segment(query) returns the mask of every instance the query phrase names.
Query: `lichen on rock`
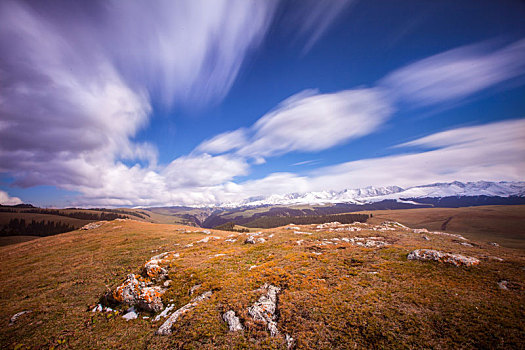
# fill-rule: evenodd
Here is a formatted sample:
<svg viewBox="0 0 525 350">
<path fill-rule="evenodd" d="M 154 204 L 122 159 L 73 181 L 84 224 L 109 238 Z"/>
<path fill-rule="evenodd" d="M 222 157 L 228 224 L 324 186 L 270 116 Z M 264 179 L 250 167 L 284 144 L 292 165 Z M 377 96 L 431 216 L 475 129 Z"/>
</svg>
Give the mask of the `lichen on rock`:
<svg viewBox="0 0 525 350">
<path fill-rule="evenodd" d="M 223 314 L 223 320 L 228 324 L 229 330 L 230 332 L 241 331 L 243 330 L 243 327 L 238 318 L 233 310 L 230 310 Z"/>
<path fill-rule="evenodd" d="M 157 286 L 151 286 L 151 282 L 135 274 L 129 274 L 124 282 L 113 291 L 112 296 L 114 301 L 132 306 L 136 305 L 139 308 L 146 311 L 157 312 L 163 309 L 163 305 L 161 297 L 165 290 Z"/>
<path fill-rule="evenodd" d="M 273 337 L 279 334 L 276 321 L 277 317 L 276 315 L 277 307 L 277 295 L 281 289 L 273 285 L 265 284 L 261 289 L 266 293 L 260 297 L 257 302 L 248 308 L 248 312 L 253 319 L 257 321 L 260 321 L 266 324 L 271 336 Z"/>
<path fill-rule="evenodd" d="M 477 258 L 464 256 L 463 255 L 446 253 L 435 250 L 429 249 L 418 249 L 409 253 L 407 257 L 408 260 L 433 261 L 435 261 L 452 264 L 456 266 L 469 266 L 478 265 L 480 261 Z"/>
</svg>

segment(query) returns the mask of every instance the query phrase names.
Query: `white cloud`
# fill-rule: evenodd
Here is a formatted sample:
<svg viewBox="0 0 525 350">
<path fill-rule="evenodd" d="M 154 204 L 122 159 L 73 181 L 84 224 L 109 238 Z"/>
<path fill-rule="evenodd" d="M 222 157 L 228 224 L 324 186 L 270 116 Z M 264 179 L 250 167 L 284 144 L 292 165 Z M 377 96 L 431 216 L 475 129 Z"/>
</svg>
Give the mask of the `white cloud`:
<svg viewBox="0 0 525 350">
<path fill-rule="evenodd" d="M 202 152 L 206 152 L 214 154 L 224 153 L 225 152 L 234 150 L 246 145 L 247 141 L 246 131 L 242 129 L 232 131 L 223 133 L 203 142 L 196 148 L 197 151 Z"/>
<path fill-rule="evenodd" d="M 285 17 L 286 23 L 289 31 L 294 31 L 296 36 L 306 41 L 303 50 L 304 53 L 308 52 L 336 20 L 344 14 L 356 1 L 354 0 L 332 0 L 328 1 L 310 0 L 300 0 L 294 4 L 298 6 Z"/>
<path fill-rule="evenodd" d="M 250 52 L 261 43 L 274 19 L 278 1 L 217 0 L 163 1 L 93 1 L 83 4 L 76 2 L 22 2 L 6 0 L 0 3 L 0 117 L 0 172 L 11 174 L 18 186 L 52 185 L 81 193 L 86 204 L 118 205 L 213 202 L 224 183 L 249 172 L 246 160 L 230 155 L 215 157 L 204 154 L 180 157 L 167 166 L 157 165 L 158 152 L 153 144 L 132 142 L 137 132 L 149 123 L 152 101 L 169 110 L 174 105 L 199 105 L 220 101 L 228 92 Z M 244 146 L 243 132 L 239 130 L 204 143 L 199 152 L 222 153 Z M 335 16 L 329 6 L 324 6 L 316 15 L 325 28 Z M 138 160 L 143 160 L 146 166 L 127 166 Z"/>
<path fill-rule="evenodd" d="M 438 133 L 407 143 L 401 146 L 415 146 L 424 147 L 431 150 L 349 162 L 334 166 L 319 169 L 311 174 L 311 187 L 317 190 L 325 189 L 327 183 L 331 184 L 335 190 L 349 187 L 380 186 L 389 185 L 410 186 L 441 181 L 514 180 L 522 180 L 525 172 L 525 119 L 493 123 L 472 127 L 458 128 Z"/>
<path fill-rule="evenodd" d="M 525 40 L 521 40 L 491 52 L 491 45 L 485 43 L 466 46 L 447 51 L 416 62 L 393 72 L 379 82 L 380 86 L 387 88 L 393 96 L 418 106 L 422 106 L 459 100 L 496 85 L 525 74 Z"/>
<path fill-rule="evenodd" d="M 173 188 L 193 186 L 193 187 L 218 185 L 232 179 L 236 176 L 246 175 L 248 172 L 248 165 L 244 159 L 229 155 L 211 156 L 206 154 L 195 156 L 187 156 L 178 158 L 171 162 L 161 173 L 167 179 L 169 188 Z"/>
<path fill-rule="evenodd" d="M 252 136 L 245 141 L 245 145 L 238 150 L 237 154 L 248 157 L 265 157 L 274 156 L 295 151 L 310 152 L 321 151 L 346 142 L 351 139 L 363 136 L 373 132 L 390 116 L 392 110 L 381 91 L 377 89 L 357 89 L 328 94 L 319 94 L 313 91 L 306 91 L 293 96 L 283 102 L 274 110 L 260 118 L 251 128 Z"/>
<path fill-rule="evenodd" d="M 17 197 L 10 197 L 7 192 L 0 190 L 0 204 L 5 205 L 14 205 L 21 204 L 23 203 L 21 199 Z"/>
</svg>

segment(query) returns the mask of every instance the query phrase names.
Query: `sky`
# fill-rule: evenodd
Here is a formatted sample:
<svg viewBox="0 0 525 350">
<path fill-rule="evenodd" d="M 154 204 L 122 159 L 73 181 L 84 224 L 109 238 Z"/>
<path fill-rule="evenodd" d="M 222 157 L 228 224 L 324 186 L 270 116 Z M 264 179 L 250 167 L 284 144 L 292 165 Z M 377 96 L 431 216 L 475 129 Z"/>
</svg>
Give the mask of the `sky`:
<svg viewBox="0 0 525 350">
<path fill-rule="evenodd" d="M 30 203 L 44 207 L 197 206 L 236 202 L 252 197 L 301 192 L 398 185 L 402 187 L 449 181 L 523 181 L 525 170 L 525 2 L 518 0 L 399 0 L 289 0 L 181 0 L 0 1 L 0 204 Z"/>
</svg>

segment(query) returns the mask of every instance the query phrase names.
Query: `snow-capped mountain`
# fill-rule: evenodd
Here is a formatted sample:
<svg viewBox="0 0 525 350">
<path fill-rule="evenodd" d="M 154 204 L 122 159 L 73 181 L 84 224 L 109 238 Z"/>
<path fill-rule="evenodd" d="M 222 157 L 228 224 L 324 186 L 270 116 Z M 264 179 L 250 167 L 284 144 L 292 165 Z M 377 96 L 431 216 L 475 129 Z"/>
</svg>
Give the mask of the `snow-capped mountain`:
<svg viewBox="0 0 525 350">
<path fill-rule="evenodd" d="M 462 183 L 464 182 L 455 181 L 450 183 L 436 183 L 411 187 L 404 189 L 398 186 L 378 187 L 369 187 L 357 189 L 346 189 L 342 191 L 326 191 L 299 193 L 292 193 L 281 195 L 275 194 L 265 197 L 262 196 L 250 198 L 244 201 L 235 203 L 225 203 L 220 206 L 224 207 L 230 207 L 280 205 L 320 204 L 339 203 L 366 204 L 391 199 L 399 201 L 410 201 L 410 199 L 425 198 L 462 197 L 477 196 L 500 197 L 508 197 L 512 196 L 525 197 L 525 182 L 490 182 L 486 181 L 470 182 Z"/>
</svg>

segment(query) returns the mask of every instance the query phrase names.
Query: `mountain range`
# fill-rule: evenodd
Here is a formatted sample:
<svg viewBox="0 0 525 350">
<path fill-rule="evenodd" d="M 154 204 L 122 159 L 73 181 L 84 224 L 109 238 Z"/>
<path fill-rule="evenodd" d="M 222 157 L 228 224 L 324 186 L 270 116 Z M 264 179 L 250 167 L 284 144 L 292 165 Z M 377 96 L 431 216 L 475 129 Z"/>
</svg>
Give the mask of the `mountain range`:
<svg viewBox="0 0 525 350">
<path fill-rule="evenodd" d="M 356 189 L 347 189 L 340 191 L 325 191 L 298 193 L 290 193 L 282 195 L 274 194 L 267 196 L 252 197 L 240 202 L 221 203 L 219 207 L 227 208 L 269 206 L 278 205 L 318 205 L 340 203 L 359 204 L 368 204 L 388 200 L 394 200 L 398 202 L 417 204 L 413 199 L 432 198 L 465 197 L 501 197 L 505 198 L 514 197 L 525 197 L 525 182 L 491 182 L 487 181 L 467 182 L 454 181 L 449 183 L 436 183 L 405 188 L 397 186 L 379 187 L 368 187 Z"/>
</svg>

